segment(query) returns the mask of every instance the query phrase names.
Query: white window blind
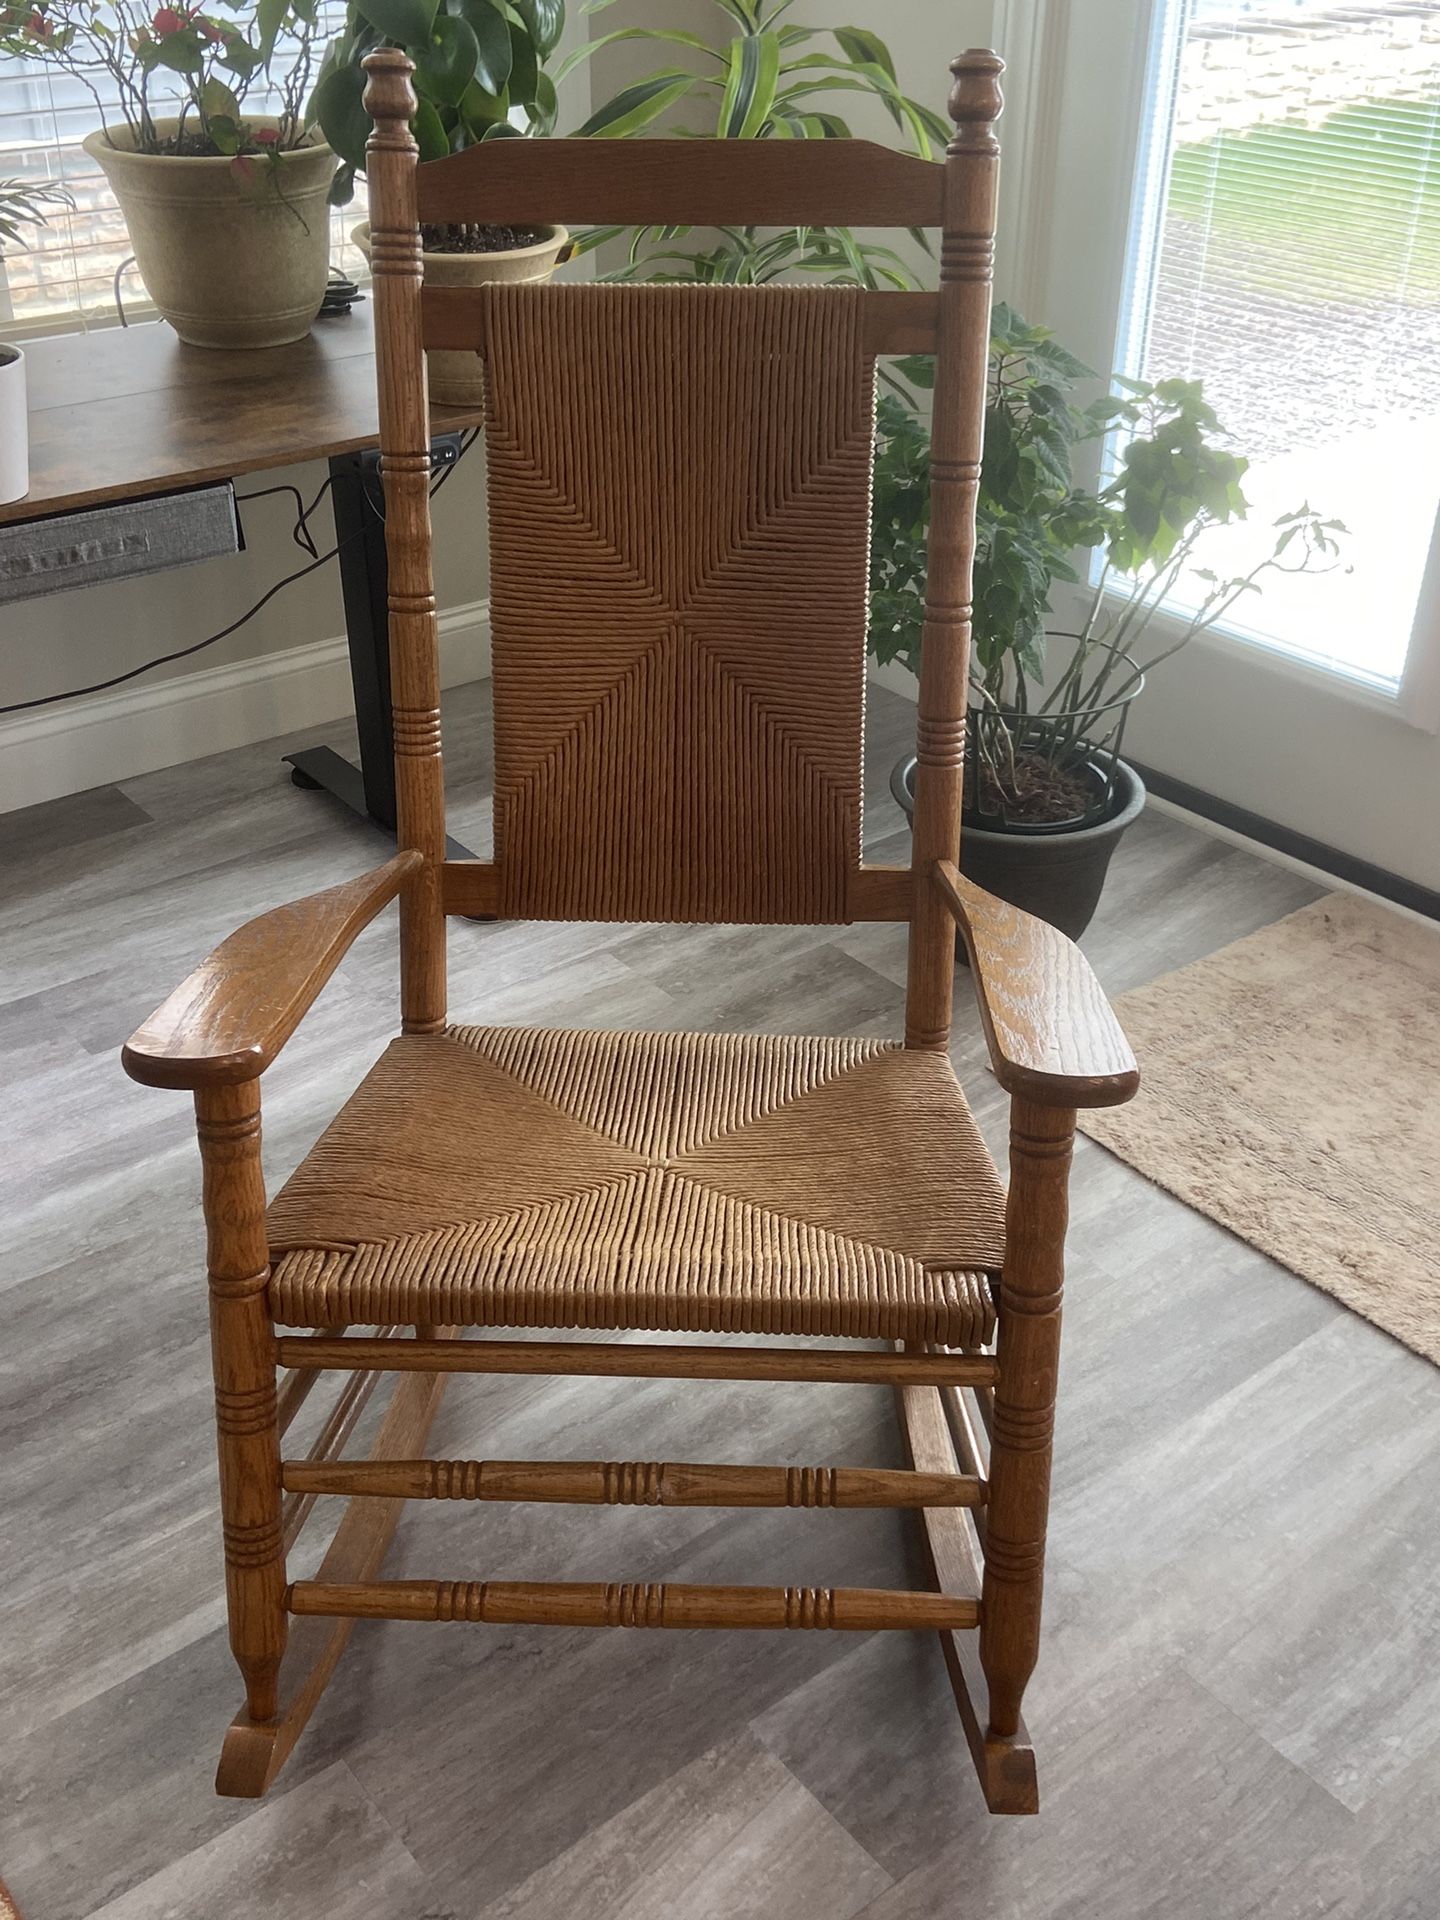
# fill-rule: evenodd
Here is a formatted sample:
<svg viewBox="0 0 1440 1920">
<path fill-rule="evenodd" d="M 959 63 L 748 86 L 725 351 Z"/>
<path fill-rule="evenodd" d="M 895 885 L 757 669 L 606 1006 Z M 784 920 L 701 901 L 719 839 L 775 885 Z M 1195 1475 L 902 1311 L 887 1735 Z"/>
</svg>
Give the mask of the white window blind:
<svg viewBox="0 0 1440 1920">
<path fill-rule="evenodd" d="M 31 230 L 0 253 L 0 330 L 11 338 L 117 322 L 116 274 L 132 252 L 122 217 L 103 175 L 80 146 L 100 122 L 96 102 L 84 85 L 48 61 L 0 60 L 0 177 L 63 183 L 75 200 L 75 209 L 49 208 L 45 227 Z M 354 279 L 363 275 L 365 263 L 348 239 L 350 228 L 365 217 L 364 184 L 359 182 L 355 201 L 332 215 L 331 261 Z M 120 278 L 120 295 L 127 318 L 151 310 L 142 285 L 132 266 Z M 178 76 L 171 95 L 165 91 L 166 76 L 158 71 L 151 85 L 157 113 L 165 114 L 168 100 L 179 96 Z M 320 45 L 341 27 L 344 5 L 323 7 Z M 258 84 L 245 99 L 248 110 L 264 112 L 276 103 Z M 277 54 L 277 66 L 286 58 L 283 40 Z M 124 124 L 117 106 L 112 119 Z"/>
<path fill-rule="evenodd" d="M 1249 527 L 1218 532 L 1203 565 L 1240 574 L 1268 547 L 1273 518 L 1306 502 L 1347 522 L 1346 572 L 1265 584 L 1263 596 L 1247 596 L 1242 632 L 1385 689 L 1399 685 L 1440 496 L 1434 448 L 1440 435 L 1440 5 L 1426 0 L 1161 0 L 1167 16 L 1139 209 L 1131 244 L 1131 282 L 1122 351 L 1127 372 L 1200 378 L 1237 451 L 1251 458 Z"/>
</svg>

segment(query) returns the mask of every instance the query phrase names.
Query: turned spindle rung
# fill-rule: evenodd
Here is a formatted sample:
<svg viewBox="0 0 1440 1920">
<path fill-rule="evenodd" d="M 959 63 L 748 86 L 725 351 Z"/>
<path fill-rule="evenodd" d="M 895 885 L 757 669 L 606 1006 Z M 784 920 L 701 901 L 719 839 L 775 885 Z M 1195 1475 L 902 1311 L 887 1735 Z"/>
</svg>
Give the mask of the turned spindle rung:
<svg viewBox="0 0 1440 1920">
<path fill-rule="evenodd" d="M 350 1585 L 298 1582 L 289 1590 L 288 1603 L 292 1614 L 437 1622 L 458 1620 L 481 1623 L 613 1627 L 880 1630 L 953 1630 L 977 1626 L 980 1606 L 974 1597 L 936 1593 L 850 1588 L 705 1586 L 664 1583 L 596 1583 L 458 1582 L 423 1580 L 370 1582 Z"/>
<path fill-rule="evenodd" d="M 855 1468 L 708 1465 L 683 1463 L 578 1461 L 558 1462 L 412 1460 L 348 1463 L 314 1460 L 283 1463 L 283 1487 L 293 1496 L 336 1495 L 468 1500 L 691 1507 L 803 1507 L 876 1508 L 973 1507 L 984 1502 L 984 1483 L 977 1477 L 955 1474 Z"/>
</svg>

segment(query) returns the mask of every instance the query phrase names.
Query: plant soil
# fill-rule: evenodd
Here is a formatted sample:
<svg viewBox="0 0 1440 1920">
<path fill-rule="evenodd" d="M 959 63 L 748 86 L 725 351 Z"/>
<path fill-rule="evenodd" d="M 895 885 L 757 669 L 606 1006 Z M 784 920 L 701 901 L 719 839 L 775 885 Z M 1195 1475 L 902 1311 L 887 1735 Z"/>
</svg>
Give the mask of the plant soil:
<svg viewBox="0 0 1440 1920">
<path fill-rule="evenodd" d="M 185 131 L 184 136 L 168 135 L 140 151 L 159 157 L 234 158 L 235 154 L 224 154 L 202 133 L 198 131 Z M 251 159 L 262 159 L 274 152 L 289 150 L 255 145 L 248 148 L 246 156 Z"/>
<path fill-rule="evenodd" d="M 444 254 L 475 254 L 505 252 L 540 244 L 548 238 L 548 230 L 530 226 L 509 227 L 485 224 L 471 225 L 426 225 L 422 226 L 422 247 L 425 252 Z"/>
<path fill-rule="evenodd" d="M 1013 776 L 1008 767 L 1003 785 L 990 766 L 981 766 L 978 770 L 979 807 L 972 816 L 976 825 L 998 816 L 1011 822 L 1035 825 L 1055 825 L 1082 817 L 1098 798 L 1095 775 L 1087 769 L 1051 765 L 1041 753 L 1023 751 L 1015 756 Z"/>
</svg>

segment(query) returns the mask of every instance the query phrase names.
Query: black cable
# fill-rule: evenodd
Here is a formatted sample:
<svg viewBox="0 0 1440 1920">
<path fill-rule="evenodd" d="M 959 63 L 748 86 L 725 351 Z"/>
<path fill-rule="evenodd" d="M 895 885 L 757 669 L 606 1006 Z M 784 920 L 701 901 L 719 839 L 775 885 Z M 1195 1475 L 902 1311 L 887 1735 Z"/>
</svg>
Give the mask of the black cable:
<svg viewBox="0 0 1440 1920">
<path fill-rule="evenodd" d="M 0 707 L 0 714 L 7 714 L 49 705 L 65 700 L 105 691 L 129 681 L 157 667 L 186 658 L 229 637 L 257 614 L 281 591 L 335 559 L 340 550 L 341 543 L 313 561 L 277 582 L 244 614 L 220 632 L 190 646 L 150 660 L 131 670 L 95 684 Z"/>
<path fill-rule="evenodd" d="M 112 281 L 112 292 L 117 311 L 120 327 L 125 330 L 130 324 L 120 295 L 120 284 L 122 277 L 128 268 L 136 263 L 133 255 L 123 260 L 116 269 Z"/>
<path fill-rule="evenodd" d="M 243 495 L 234 495 L 237 506 L 281 494 L 289 494 L 295 501 L 297 517 L 292 532 L 292 539 L 313 558 L 319 558 L 319 550 L 308 528 L 309 515 L 319 503 L 324 491 L 308 509 L 298 488 L 292 484 L 284 483 Z"/>
<path fill-rule="evenodd" d="M 0 715 L 24 711 L 109 690 L 160 666 L 185 659 L 228 638 L 255 617 L 277 594 L 335 559 L 343 548 L 362 535 L 355 532 L 323 554 L 317 553 L 307 524 L 334 482 L 328 475 L 313 501 L 299 513 L 291 538 L 314 556 L 310 563 L 272 585 L 243 615 L 221 631 L 190 646 L 153 659 L 105 681 L 22 702 L 0 706 Z M 479 436 L 478 427 L 462 443 L 457 459 L 441 471 L 429 490 L 431 499 Z M 293 485 L 285 483 L 244 496 L 236 496 L 237 504 L 286 492 L 292 493 L 303 508 L 302 497 Z M 383 523 L 384 515 L 383 486 L 378 504 L 365 485 L 364 496 Z"/>
</svg>

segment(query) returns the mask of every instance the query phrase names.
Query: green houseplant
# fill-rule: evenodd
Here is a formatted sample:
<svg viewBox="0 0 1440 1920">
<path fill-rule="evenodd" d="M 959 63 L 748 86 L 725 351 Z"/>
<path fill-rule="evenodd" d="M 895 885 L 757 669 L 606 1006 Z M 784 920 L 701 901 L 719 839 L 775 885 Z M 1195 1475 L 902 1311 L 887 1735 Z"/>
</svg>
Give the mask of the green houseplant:
<svg viewBox="0 0 1440 1920">
<path fill-rule="evenodd" d="M 1257 561 L 1242 574 L 1224 578 L 1194 564 L 1214 528 L 1248 515 L 1242 483 L 1248 462 L 1225 447 L 1223 431 L 1197 382 L 1116 380 L 1118 391 L 1079 409 L 1073 391 L 1095 375 L 1050 336 L 999 303 L 993 316 L 984 456 L 978 506 L 963 865 L 979 883 L 1078 936 L 1093 915 L 1115 845 L 1144 805 L 1144 786 L 1121 756 L 1126 716 L 1150 672 L 1224 617 L 1269 574 L 1333 565 L 1341 526 L 1306 506 L 1279 518 Z M 916 392 L 929 380 L 927 361 L 902 364 L 912 391 L 883 399 L 878 419 L 870 645 L 875 658 L 919 670 L 929 509 L 929 432 Z M 1076 551 L 1099 556 L 1076 629 L 1057 630 L 1050 607 L 1057 582 L 1081 588 Z M 1118 454 L 1111 473 L 1095 489 L 1075 485 L 1073 450 L 1115 431 Z M 891 786 L 909 811 L 914 759 L 897 766 Z M 1176 615 L 1167 605 L 1181 581 L 1196 582 L 1193 605 Z"/>
<path fill-rule="evenodd" d="M 371 122 L 363 106 L 365 56 L 379 47 L 400 46 L 412 57 L 418 107 L 413 126 L 423 162 L 491 139 L 551 133 L 557 113 L 556 88 L 546 65 L 565 26 L 564 0 L 350 0 L 344 27 L 327 49 L 309 110 L 342 160 L 331 194 L 336 204 L 347 203 L 363 166 Z M 424 274 L 430 284 L 470 286 L 497 280 L 540 280 L 551 275 L 570 238 L 564 227 L 426 226 L 422 231 Z M 474 354 L 434 351 L 428 355 L 431 398 L 444 404 L 475 405 L 483 399 L 483 373 Z M 355 243 L 369 257 L 369 225 L 361 222 L 353 231 Z"/>
<path fill-rule="evenodd" d="M 163 5 L 148 13 L 125 0 L 40 0 L 0 11 L 0 52 L 51 62 L 81 82 L 95 98 L 102 126 L 82 144 L 105 173 L 125 218 L 139 273 L 157 307 L 185 341 L 201 346 L 264 347 L 298 339 L 307 332 L 323 300 L 328 267 L 327 195 L 335 157 L 305 126 L 302 109 L 317 32 L 317 0 L 258 0 L 251 14 L 233 5 L 212 13 L 197 6 Z M 258 93 L 279 94 L 279 112 L 254 112 L 248 101 Z"/>
<path fill-rule="evenodd" d="M 583 135 L 611 139 L 639 134 L 662 120 L 680 136 L 770 139 L 844 138 L 852 133 L 845 111 L 856 96 L 880 103 L 914 150 L 925 158 L 944 150 L 951 128 L 940 116 L 903 94 L 889 50 L 877 34 L 860 28 L 807 26 L 788 18 L 796 0 L 713 0 L 725 32 L 713 43 L 695 32 L 636 26 L 601 36 L 561 63 L 560 80 L 604 46 L 630 40 L 674 50 L 691 64 L 675 65 L 675 56 L 598 107 L 578 130 Z M 695 245 L 688 228 L 611 228 L 589 230 L 577 243 L 582 250 L 625 239 L 628 257 L 604 277 L 759 285 L 789 274 L 870 287 L 910 288 L 916 281 L 907 260 L 889 246 L 859 238 L 845 229 L 722 228 Z M 603 11 L 613 0 L 593 0 L 587 12 Z"/>
</svg>

